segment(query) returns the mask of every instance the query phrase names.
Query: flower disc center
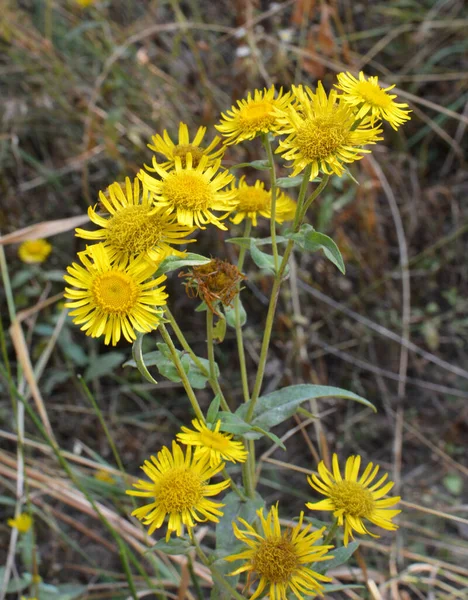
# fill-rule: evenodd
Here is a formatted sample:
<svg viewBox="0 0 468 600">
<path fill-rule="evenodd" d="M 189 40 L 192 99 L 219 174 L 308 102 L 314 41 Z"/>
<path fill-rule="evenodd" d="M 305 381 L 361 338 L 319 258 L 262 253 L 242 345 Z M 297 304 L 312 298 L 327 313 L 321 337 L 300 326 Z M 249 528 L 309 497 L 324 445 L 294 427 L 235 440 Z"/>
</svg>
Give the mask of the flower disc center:
<svg viewBox="0 0 468 600">
<path fill-rule="evenodd" d="M 239 203 L 235 210 L 241 212 L 255 212 L 268 209 L 271 203 L 270 193 L 263 189 L 251 187 L 252 188 L 239 189 L 238 192 L 237 199 Z"/>
<path fill-rule="evenodd" d="M 379 85 L 372 83 L 369 81 L 360 81 L 356 87 L 359 94 L 366 102 L 374 106 L 381 108 L 386 108 L 391 105 L 392 101 L 391 97 L 387 95 L 387 93 L 382 90 Z"/>
<path fill-rule="evenodd" d="M 310 161 L 324 159 L 332 154 L 343 145 L 345 144 L 349 131 L 346 123 L 339 122 L 337 115 L 333 115 L 306 119 L 297 132 L 297 143 L 303 155 Z"/>
<path fill-rule="evenodd" d="M 213 201 L 213 193 L 208 182 L 201 174 L 194 172 L 176 172 L 171 173 L 165 180 L 162 187 L 162 194 L 172 205 L 178 209 L 190 211 L 206 210 L 210 207 Z"/>
<path fill-rule="evenodd" d="M 183 467 L 175 468 L 166 473 L 160 482 L 156 490 L 156 498 L 162 510 L 168 513 L 178 513 L 196 506 L 203 497 L 203 484 L 198 475 Z"/>
<path fill-rule="evenodd" d="M 367 517 L 371 515 L 375 506 L 375 502 L 371 492 L 359 483 L 350 481 L 342 481 L 335 484 L 330 491 L 330 498 L 338 510 L 344 510 L 345 513 L 355 517 Z"/>
<path fill-rule="evenodd" d="M 137 285 L 131 276 L 126 273 L 116 270 L 96 275 L 93 281 L 91 289 L 94 301 L 99 308 L 109 313 L 127 313 L 137 304 L 139 296 L 139 290 Z"/>
<path fill-rule="evenodd" d="M 287 583 L 300 563 L 294 546 L 289 539 L 282 537 L 279 538 L 269 538 L 265 539 L 261 542 L 257 551 L 253 558 L 253 568 L 259 575 L 265 577 L 269 582 L 276 583 Z"/>
<path fill-rule="evenodd" d="M 275 116 L 273 104 L 264 100 L 256 102 L 251 102 L 240 110 L 239 119 L 242 126 L 245 130 L 257 131 L 262 128 L 265 128 L 274 123 L 276 117 Z"/>
<path fill-rule="evenodd" d="M 143 206 L 127 206 L 119 211 L 109 219 L 107 230 L 107 242 L 116 250 L 129 254 L 139 254 L 151 249 L 160 242 L 162 236 L 161 219 L 158 213 L 150 215 L 151 207 Z"/>
<path fill-rule="evenodd" d="M 172 151 L 174 157 L 180 157 L 181 161 L 182 167 L 186 167 L 186 157 L 187 153 L 191 153 L 192 157 L 192 166 L 195 168 L 199 163 L 204 154 L 202 150 L 199 148 L 190 144 L 183 145 L 179 144 L 174 147 Z"/>
</svg>

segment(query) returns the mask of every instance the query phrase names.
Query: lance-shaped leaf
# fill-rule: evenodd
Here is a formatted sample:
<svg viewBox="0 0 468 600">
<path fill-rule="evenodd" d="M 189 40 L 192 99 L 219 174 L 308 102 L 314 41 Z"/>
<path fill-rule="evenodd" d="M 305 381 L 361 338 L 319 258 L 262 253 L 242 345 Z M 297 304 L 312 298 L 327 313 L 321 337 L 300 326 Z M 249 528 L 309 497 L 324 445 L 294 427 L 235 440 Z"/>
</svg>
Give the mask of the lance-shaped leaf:
<svg viewBox="0 0 468 600">
<path fill-rule="evenodd" d="M 155 277 L 175 270 L 181 268 L 189 266 L 197 266 L 209 263 L 211 259 L 205 257 L 194 253 L 188 253 L 184 256 L 180 257 L 173 255 L 167 256 L 160 264 L 155 274 Z"/>
</svg>

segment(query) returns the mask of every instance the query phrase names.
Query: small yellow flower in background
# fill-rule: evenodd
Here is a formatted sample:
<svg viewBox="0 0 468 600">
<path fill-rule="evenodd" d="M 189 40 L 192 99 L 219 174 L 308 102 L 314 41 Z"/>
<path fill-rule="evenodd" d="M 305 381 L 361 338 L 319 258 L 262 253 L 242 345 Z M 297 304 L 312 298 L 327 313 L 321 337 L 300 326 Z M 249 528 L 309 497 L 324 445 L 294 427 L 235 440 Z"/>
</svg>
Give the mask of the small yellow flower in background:
<svg viewBox="0 0 468 600">
<path fill-rule="evenodd" d="M 267 191 L 263 182 L 258 179 L 254 185 L 248 185 L 245 181 L 245 176 L 242 176 L 238 183 L 237 189 L 233 184 L 232 188 L 236 190 L 236 200 L 237 204 L 234 216 L 230 219 L 234 224 L 238 224 L 247 218 L 251 218 L 253 226 L 257 226 L 257 219 L 259 215 L 267 218 L 271 218 L 271 191 Z M 296 204 L 289 196 L 278 190 L 276 200 L 276 210 L 275 221 L 279 223 L 293 219 L 295 214 Z"/>
<path fill-rule="evenodd" d="M 219 419 L 212 430 L 208 426 L 197 419 L 193 419 L 192 424 L 196 432 L 184 426 L 181 428 L 183 433 L 177 434 L 177 440 L 183 444 L 196 447 L 195 454 L 196 457 L 209 457 L 211 467 L 219 465 L 222 461 L 237 462 L 244 463 L 247 459 L 247 453 L 242 442 L 233 440 L 233 434 L 225 433 L 220 431 L 221 421 Z"/>
<path fill-rule="evenodd" d="M 278 114 L 278 133 L 289 135 L 285 140 L 280 140 L 276 152 L 281 153 L 286 160 L 291 160 L 292 176 L 296 176 L 308 166 L 312 165 L 311 180 L 317 177 L 320 171 L 328 175 L 335 174 L 342 176 L 345 169 L 344 165 L 361 159 L 363 154 L 371 152 L 361 147 L 383 139 L 378 135 L 383 131 L 376 127 L 372 127 L 366 119 L 353 129 L 356 122 L 355 110 L 343 101 L 336 90 L 332 90 L 328 97 L 320 81 L 316 93 L 307 88 L 293 86 L 293 93 L 297 102 L 294 106 L 290 105 L 285 112 Z"/>
<path fill-rule="evenodd" d="M 218 220 L 225 218 L 234 206 L 234 190 L 220 191 L 235 178 L 227 170 L 217 173 L 222 163 L 219 159 L 209 166 L 209 159 L 206 155 L 201 158 L 199 164 L 194 168 L 192 156 L 189 152 L 186 156 L 184 167 L 180 157 L 175 157 L 175 169 L 169 172 L 155 164 L 154 169 L 162 179 L 157 179 L 141 170 L 138 176 L 146 187 L 155 194 L 155 202 L 157 206 L 166 207 L 176 213 L 179 224 L 189 227 L 197 226 L 204 230 L 206 224 L 210 223 L 224 230 L 228 229 Z M 226 214 L 218 218 L 211 211 L 226 211 Z"/>
<path fill-rule="evenodd" d="M 384 485 L 388 475 L 386 474 L 371 486 L 380 468 L 369 463 L 359 480 L 358 478 L 361 461 L 361 456 L 352 456 L 347 459 L 344 478 L 342 478 L 338 462 L 338 457 L 334 453 L 332 463 L 332 472 L 327 469 L 323 461 L 318 466 L 318 471 L 320 478 L 314 474 L 308 478 L 308 482 L 313 489 L 328 498 L 315 503 L 306 503 L 307 507 L 312 510 L 319 510 L 332 511 L 340 526 L 344 526 L 344 545 L 348 546 L 349 538 L 353 538 L 353 531 L 362 534 L 368 534 L 374 537 L 379 537 L 369 532 L 364 525 L 363 518 L 378 526 L 391 532 L 399 528 L 390 520 L 402 511 L 398 510 L 387 510 L 399 502 L 400 497 L 382 498 L 393 488 L 394 482 L 388 482 Z"/>
<path fill-rule="evenodd" d="M 31 527 L 33 522 L 32 518 L 29 514 L 25 513 L 20 513 L 18 516 L 12 519 L 8 519 L 7 524 L 12 528 L 16 529 L 21 533 L 27 533 Z"/>
<path fill-rule="evenodd" d="M 160 307 L 166 304 L 167 295 L 164 291 L 165 287 L 156 287 L 166 279 L 165 275 L 154 280 L 150 279 L 158 266 L 141 257 L 133 260 L 125 267 L 110 263 L 110 259 L 103 244 L 96 244 L 77 254 L 85 268 L 75 262 L 67 268 L 68 274 L 64 276 L 65 282 L 79 289 L 65 288 L 64 296 L 73 302 L 66 302 L 66 308 L 74 309 L 70 314 L 75 324 L 82 325 L 81 329 L 89 336 L 98 337 L 105 335 L 104 343 L 115 345 L 123 335 L 127 341 L 132 342 L 136 339 L 135 331 L 146 333 L 157 328 L 163 311 Z"/>
<path fill-rule="evenodd" d="M 223 156 L 226 148 L 223 147 L 215 151 L 214 150 L 222 139 L 217 135 L 207 147 L 200 147 L 206 132 L 206 127 L 199 127 L 194 139 L 190 142 L 190 138 L 187 124 L 181 122 L 179 126 L 179 139 L 177 144 L 174 143 L 165 129 L 162 136 L 158 135 L 152 136 L 152 144 L 147 144 L 150 149 L 161 154 L 167 159 L 166 162 L 159 163 L 160 167 L 167 170 L 175 167 L 175 156 L 180 157 L 182 166 L 186 167 L 186 157 L 189 152 L 192 156 L 192 163 L 193 167 L 198 166 L 202 156 L 208 156 L 208 167 L 215 161 Z M 158 164 L 154 156 L 152 164 Z M 148 167 L 149 170 L 155 170 Z"/>
<path fill-rule="evenodd" d="M 247 585 L 251 585 L 250 578 L 259 579 L 258 587 L 249 600 L 256 600 L 268 586 L 266 597 L 277 600 L 287 600 L 289 591 L 293 592 L 297 598 L 301 600 L 306 596 L 320 594 L 323 589 L 321 582 L 331 582 L 331 578 L 318 573 L 305 566 L 334 558 L 326 553 L 334 546 L 314 545 L 322 537 L 325 527 L 318 531 L 310 532 L 311 524 L 302 529 L 304 513 L 301 512 L 298 524 L 281 532 L 277 506 L 272 506 L 265 519 L 262 508 L 257 512 L 261 522 L 262 532 L 258 533 L 254 528 L 243 519 L 238 519 L 246 530 L 242 530 L 233 522 L 234 535 L 241 541 L 248 545 L 250 549 L 224 558 L 230 562 L 240 560 L 247 561 L 229 575 L 235 575 L 247 571 L 249 575 Z"/>
<path fill-rule="evenodd" d="M 21 600 L 37 600 L 37 598 L 35 597 L 29 597 L 21 596 Z"/>
<path fill-rule="evenodd" d="M 77 4 L 82 7 L 85 8 L 96 2 L 96 0 L 75 0 L 76 4 Z"/>
<path fill-rule="evenodd" d="M 104 469 L 100 469 L 94 473 L 94 478 L 99 481 L 106 483 L 112 484 L 116 483 L 116 480 L 114 476 L 108 471 Z"/>
<path fill-rule="evenodd" d="M 371 76 L 367 79 L 361 70 L 358 80 L 349 72 L 338 73 L 337 78 L 339 83 L 334 86 L 343 92 L 342 99 L 350 105 L 358 109 L 356 118 L 361 119 L 369 115 L 372 123 L 379 119 L 387 120 L 395 131 L 406 121 L 410 120 L 408 105 L 409 104 L 393 102 L 397 96 L 387 93 L 395 87 L 395 85 L 384 88 L 380 87 L 377 76 Z"/>
<path fill-rule="evenodd" d="M 133 511 L 132 514 L 148 526 L 150 535 L 164 524 L 165 517 L 169 515 L 166 537 L 166 542 L 174 531 L 178 537 L 183 534 L 183 526 L 190 532 L 197 522 L 211 521 L 217 523 L 223 514 L 219 509 L 225 505 L 208 499 L 208 497 L 217 495 L 231 484 L 227 480 L 214 484 L 208 484 L 209 480 L 224 468 L 224 463 L 211 467 L 208 455 L 194 457 L 191 446 L 187 448 L 185 456 L 181 446 L 173 440 L 172 452 L 165 446 L 156 456 L 151 456 L 151 462 L 147 460 L 141 468 L 152 482 L 140 480 L 133 485 L 137 490 L 126 490 L 129 495 L 152 498 L 152 502 Z"/>
<path fill-rule="evenodd" d="M 144 254 L 152 261 L 159 262 L 169 254 L 184 255 L 170 246 L 194 242 L 194 238 L 190 240 L 184 239 L 196 229 L 178 224 L 176 215 L 171 213 L 167 208 L 154 206 L 152 193 L 144 187 L 140 191 L 140 180 L 135 178 L 132 188 L 131 180 L 127 177 L 125 181 L 125 189 L 117 182 L 110 185 L 107 191 L 108 197 L 101 191 L 99 195 L 102 205 L 108 212 L 110 216 L 106 218 L 96 212 L 96 207 L 88 207 L 88 215 L 91 221 L 102 228 L 95 231 L 88 231 L 80 228 L 76 229 L 76 236 L 89 240 L 102 241 L 107 251 L 110 261 L 125 267 L 131 259 Z"/>
<path fill-rule="evenodd" d="M 18 255 L 22 262 L 31 264 L 44 262 L 48 257 L 52 250 L 52 245 L 44 239 L 38 239 L 34 240 L 28 240 L 20 244 L 18 251 Z"/>
<path fill-rule="evenodd" d="M 278 111 L 285 110 L 287 106 L 291 103 L 291 92 L 284 94 L 281 88 L 278 92 L 275 99 L 276 92 L 274 86 L 268 89 L 260 90 L 254 90 L 253 96 L 249 91 L 247 99 L 237 100 L 237 107 L 233 106 L 224 113 L 221 114 L 220 124 L 214 127 L 226 137 L 225 145 L 237 144 L 245 140 L 250 140 L 262 133 L 275 132 L 278 118 Z"/>
</svg>

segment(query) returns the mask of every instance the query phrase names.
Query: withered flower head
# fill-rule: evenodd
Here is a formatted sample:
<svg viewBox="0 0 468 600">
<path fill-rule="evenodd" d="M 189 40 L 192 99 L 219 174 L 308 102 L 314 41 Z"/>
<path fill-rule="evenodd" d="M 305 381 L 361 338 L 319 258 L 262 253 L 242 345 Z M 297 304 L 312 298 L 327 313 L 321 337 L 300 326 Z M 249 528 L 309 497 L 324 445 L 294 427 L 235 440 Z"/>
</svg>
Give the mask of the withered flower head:
<svg viewBox="0 0 468 600">
<path fill-rule="evenodd" d="M 226 306 L 231 305 L 236 295 L 239 291 L 239 284 L 245 277 L 236 266 L 227 261 L 216 258 L 207 263 L 193 268 L 188 272 L 178 275 L 187 279 L 184 283 L 186 290 L 188 296 L 193 298 L 197 296 L 205 302 L 207 306 L 214 314 L 218 314 L 215 307 L 216 303 L 219 302 Z"/>
</svg>

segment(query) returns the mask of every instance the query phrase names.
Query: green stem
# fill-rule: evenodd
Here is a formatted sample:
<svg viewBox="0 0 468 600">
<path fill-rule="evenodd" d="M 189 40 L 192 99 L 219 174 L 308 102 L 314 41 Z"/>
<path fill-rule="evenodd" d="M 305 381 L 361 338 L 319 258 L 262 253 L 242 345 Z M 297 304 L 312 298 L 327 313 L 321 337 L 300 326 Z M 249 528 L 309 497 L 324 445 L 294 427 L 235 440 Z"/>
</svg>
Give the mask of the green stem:
<svg viewBox="0 0 468 600">
<path fill-rule="evenodd" d="M 329 175 L 323 175 L 322 181 L 320 183 L 311 195 L 307 199 L 304 203 L 301 213 L 301 217 L 300 218 L 299 223 L 302 223 L 307 211 L 310 207 L 313 202 L 320 194 L 324 190 L 327 185 L 329 181 L 330 177 Z"/>
<path fill-rule="evenodd" d="M 271 206 L 270 229 L 271 240 L 274 260 L 275 273 L 276 271 L 277 273 L 279 261 L 276 237 L 276 203 L 277 195 L 276 176 L 276 172 L 273 152 L 268 133 L 263 133 L 262 138 L 263 144 L 266 151 L 270 170 L 271 187 L 270 191 L 271 195 Z"/>
<path fill-rule="evenodd" d="M 255 455 L 253 458 L 253 462 L 250 458 L 250 442 L 254 440 L 249 440 L 248 447 L 248 455 L 247 462 L 242 464 L 242 474 L 244 486 L 246 493 L 248 497 L 253 499 L 255 494 L 255 488 L 254 479 L 252 475 L 252 462 L 255 469 Z"/>
<path fill-rule="evenodd" d="M 180 377 L 183 385 L 191 404 L 197 418 L 203 423 L 205 423 L 205 419 L 198 402 L 192 387 L 188 379 L 184 368 L 181 362 L 177 351 L 168 332 L 163 323 L 158 326 L 161 334 L 171 353 L 172 359 Z"/>
<path fill-rule="evenodd" d="M 207 335 L 207 347 L 209 366 L 210 381 L 213 387 L 213 391 L 220 397 L 220 403 L 223 409 L 223 410 L 231 412 L 222 391 L 216 374 L 216 367 L 214 351 L 213 324 L 213 313 L 208 306 L 206 313 Z"/>
<path fill-rule="evenodd" d="M 187 555 L 187 565 L 193 585 L 194 585 L 195 590 L 198 600 L 204 600 L 204 595 L 200 585 L 200 583 L 194 569 L 192 557 L 189 555 Z"/>
<path fill-rule="evenodd" d="M 333 539 L 335 535 L 336 531 L 338 527 L 338 519 L 335 519 L 335 520 L 325 538 L 322 545 L 329 545 L 330 543 Z"/>
<path fill-rule="evenodd" d="M 165 315 L 168 319 L 177 338 L 182 347 L 189 355 L 202 374 L 206 376 L 214 393 L 220 395 L 220 400 L 224 410 L 228 411 L 230 410 L 223 393 L 220 387 L 216 376 L 213 378 L 210 371 L 209 371 L 195 354 L 192 349 L 179 326 L 174 316 L 166 305 L 165 310 Z"/>
<path fill-rule="evenodd" d="M 243 393 L 244 398 L 244 402 L 248 402 L 250 397 L 245 354 L 244 348 L 242 328 L 240 316 L 240 283 L 238 285 L 239 289 L 234 302 L 235 316 L 235 323 L 236 337 L 239 360 Z M 242 271 L 247 248 L 240 246 L 237 268 Z M 252 223 L 251 218 L 246 218 L 243 238 L 249 238 L 251 233 Z"/>
<path fill-rule="evenodd" d="M 236 591 L 234 587 L 229 584 L 226 580 L 223 574 L 220 573 L 210 562 L 208 558 L 200 546 L 195 536 L 191 532 L 191 539 L 195 547 L 198 556 L 203 564 L 209 568 L 211 572 L 213 579 L 222 587 L 228 592 L 237 600 L 245 600 L 245 597 Z"/>
<path fill-rule="evenodd" d="M 242 501 L 246 501 L 248 499 L 235 483 L 228 473 L 226 469 L 222 469 L 222 473 L 225 478 L 225 479 L 229 480 L 231 488 L 239 497 Z"/>
</svg>

